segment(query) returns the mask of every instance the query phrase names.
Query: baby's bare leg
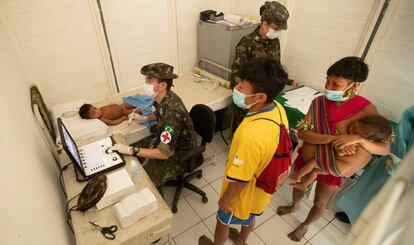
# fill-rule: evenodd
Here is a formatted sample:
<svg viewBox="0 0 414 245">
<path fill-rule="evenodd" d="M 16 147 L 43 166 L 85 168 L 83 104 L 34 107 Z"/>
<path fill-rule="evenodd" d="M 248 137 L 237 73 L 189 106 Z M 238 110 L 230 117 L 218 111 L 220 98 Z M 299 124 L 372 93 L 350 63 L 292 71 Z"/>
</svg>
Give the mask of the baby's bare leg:
<svg viewBox="0 0 414 245">
<path fill-rule="evenodd" d="M 318 175 L 319 174 L 323 174 L 323 172 L 319 169 L 314 168 L 310 173 L 309 173 L 303 177 L 299 183 L 296 183 L 292 184 L 293 187 L 303 191 L 307 191 L 309 187 L 310 184 L 314 181 L 315 181 Z"/>
<path fill-rule="evenodd" d="M 317 164 L 314 158 L 307 163 L 300 169 L 299 169 L 297 173 L 292 176 L 291 178 L 298 182 L 302 179 L 301 178 L 309 173 L 315 168 L 317 168 Z"/>
</svg>

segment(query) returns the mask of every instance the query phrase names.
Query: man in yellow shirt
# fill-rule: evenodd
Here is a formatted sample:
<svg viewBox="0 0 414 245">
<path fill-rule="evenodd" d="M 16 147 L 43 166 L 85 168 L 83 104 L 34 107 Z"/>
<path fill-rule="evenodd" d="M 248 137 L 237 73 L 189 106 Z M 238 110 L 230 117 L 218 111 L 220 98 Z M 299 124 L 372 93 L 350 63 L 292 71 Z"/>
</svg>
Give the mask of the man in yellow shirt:
<svg viewBox="0 0 414 245">
<path fill-rule="evenodd" d="M 248 110 L 247 114 L 234 134 L 227 161 L 221 194 L 218 204 L 217 221 L 214 238 L 214 244 L 225 244 L 229 233 L 229 225 L 242 225 L 241 232 L 232 238 L 236 244 L 244 244 L 255 223 L 254 219 L 255 215 L 261 215 L 270 201 L 271 195 L 256 186 L 256 179 L 266 167 L 273 157 L 279 142 L 280 129 L 278 124 L 288 125 L 286 114 L 282 106 L 272 100 L 282 91 L 288 80 L 288 76 L 279 63 L 269 58 L 255 58 L 244 65 L 239 74 L 241 79 L 233 91 L 233 101 L 237 106 Z M 205 235 L 199 238 L 199 244 L 213 244 Z M 280 182 L 288 175 L 288 169 L 283 176 Z"/>
</svg>

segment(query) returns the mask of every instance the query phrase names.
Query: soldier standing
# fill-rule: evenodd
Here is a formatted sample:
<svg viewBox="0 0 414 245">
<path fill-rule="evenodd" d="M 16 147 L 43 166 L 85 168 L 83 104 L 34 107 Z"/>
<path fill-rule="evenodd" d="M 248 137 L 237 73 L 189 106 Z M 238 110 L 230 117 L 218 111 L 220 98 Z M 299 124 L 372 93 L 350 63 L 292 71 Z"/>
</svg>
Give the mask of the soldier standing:
<svg viewBox="0 0 414 245">
<path fill-rule="evenodd" d="M 139 114 L 135 114 L 134 119 L 142 123 L 149 121 L 156 121 L 157 123 L 152 130 L 152 135 L 131 146 L 120 144 L 113 145 L 112 149 L 121 153 L 138 156 L 142 163 L 144 159 L 148 159 L 144 168 L 159 191 L 166 181 L 166 180 L 179 174 L 184 168 L 178 160 L 180 154 L 196 147 L 196 136 L 191 118 L 180 97 L 170 90 L 173 85 L 173 79 L 179 77 L 173 71 L 173 67 L 167 64 L 161 63 L 154 63 L 142 67 L 141 74 L 145 75 L 146 79 L 144 87 L 144 94 L 153 97 L 154 101 L 155 112 L 148 116 L 143 116 Z M 151 148 L 153 144 L 154 148 Z"/>
<path fill-rule="evenodd" d="M 281 4 L 275 1 L 266 1 L 264 5 L 260 7 L 261 23 L 257 29 L 251 33 L 243 37 L 236 46 L 235 58 L 231 68 L 231 85 L 234 89 L 239 80 L 238 74 L 240 70 L 240 67 L 255 57 L 269 57 L 279 62 L 280 64 L 280 46 L 279 37 L 282 30 L 287 30 L 287 19 L 289 18 L 289 14 L 286 8 Z M 235 106 L 233 106 L 234 110 L 233 125 L 233 133 L 248 111 Z M 293 80 L 289 80 L 288 84 L 295 87 L 299 86 L 299 81 Z"/>
</svg>

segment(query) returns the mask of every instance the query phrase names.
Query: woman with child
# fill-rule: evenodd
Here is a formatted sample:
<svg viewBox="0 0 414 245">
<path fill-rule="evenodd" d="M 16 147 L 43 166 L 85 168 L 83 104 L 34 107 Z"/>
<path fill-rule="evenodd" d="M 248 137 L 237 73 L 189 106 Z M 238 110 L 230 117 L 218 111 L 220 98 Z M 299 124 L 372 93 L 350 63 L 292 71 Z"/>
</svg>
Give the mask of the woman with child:
<svg viewBox="0 0 414 245">
<path fill-rule="evenodd" d="M 392 130 L 387 119 L 379 115 L 372 116 L 367 116 L 352 122 L 348 129 L 348 133 L 356 137 L 361 136 L 359 143 L 358 144 L 362 147 L 357 147 L 355 154 L 342 156 L 337 154 L 331 159 L 333 160 L 324 162 L 328 164 L 321 164 L 325 161 L 317 161 L 315 157 L 304 166 L 294 175 L 291 177 L 297 182 L 291 184 L 295 188 L 307 191 L 310 184 L 317 178 L 318 174 L 322 174 L 343 177 L 350 177 L 363 168 L 368 164 L 372 157 L 372 154 L 365 150 L 364 145 L 365 144 L 370 141 L 375 142 L 388 142 L 392 134 Z M 315 146 L 307 143 L 303 146 L 302 151 L 305 151 L 304 147 L 310 147 L 315 155 Z"/>
<path fill-rule="evenodd" d="M 303 148 L 298 150 L 298 156 L 295 160 L 295 171 L 299 170 L 308 162 L 314 158 L 320 165 L 331 166 L 336 154 L 340 156 L 353 155 L 356 153 L 358 147 L 363 147 L 368 153 L 379 155 L 386 155 L 389 151 L 389 147 L 387 143 L 383 142 L 375 142 L 367 140 L 361 145 L 363 137 L 359 135 L 347 135 L 347 130 L 351 123 L 365 117 L 379 114 L 372 103 L 362 96 L 355 95 L 355 92 L 360 83 L 366 81 L 368 74 L 368 67 L 359 57 L 345 57 L 334 64 L 328 69 L 325 86 L 325 96 L 318 97 L 312 102 L 312 106 L 301 124 L 301 128 L 298 132 L 298 137 L 304 141 Z M 310 224 L 322 217 L 329 201 L 337 190 L 342 186 L 342 177 L 329 174 L 327 175 L 318 175 L 314 203 L 306 219 L 292 232 L 288 236 L 291 240 L 300 241 L 307 231 Z M 295 188 L 293 190 L 293 200 L 292 204 L 285 206 L 280 206 L 277 210 L 278 215 L 284 215 L 298 210 L 300 201 L 305 194 L 305 191 Z M 316 147 L 307 147 L 308 143 Z"/>
</svg>

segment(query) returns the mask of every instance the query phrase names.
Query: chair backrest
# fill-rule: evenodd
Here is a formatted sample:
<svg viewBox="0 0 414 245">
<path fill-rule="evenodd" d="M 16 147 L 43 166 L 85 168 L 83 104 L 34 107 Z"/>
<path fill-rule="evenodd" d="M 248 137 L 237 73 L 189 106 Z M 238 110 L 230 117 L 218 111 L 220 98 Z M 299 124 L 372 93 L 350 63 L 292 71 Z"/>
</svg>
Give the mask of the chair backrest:
<svg viewBox="0 0 414 245">
<path fill-rule="evenodd" d="M 202 145 L 204 145 L 211 142 L 214 135 L 215 129 L 216 120 L 215 115 L 212 109 L 206 105 L 202 104 L 197 104 L 192 107 L 190 114 L 194 125 L 194 129 L 202 138 Z"/>
</svg>

